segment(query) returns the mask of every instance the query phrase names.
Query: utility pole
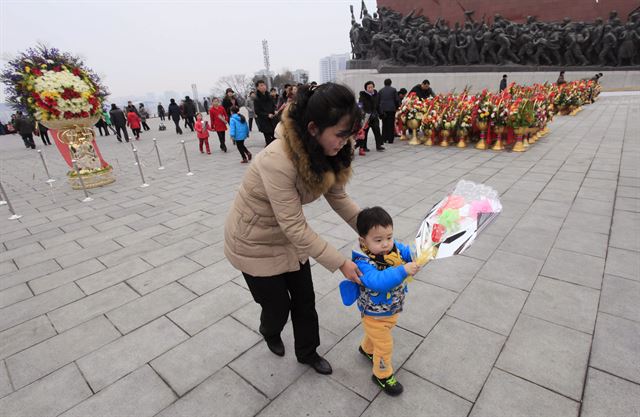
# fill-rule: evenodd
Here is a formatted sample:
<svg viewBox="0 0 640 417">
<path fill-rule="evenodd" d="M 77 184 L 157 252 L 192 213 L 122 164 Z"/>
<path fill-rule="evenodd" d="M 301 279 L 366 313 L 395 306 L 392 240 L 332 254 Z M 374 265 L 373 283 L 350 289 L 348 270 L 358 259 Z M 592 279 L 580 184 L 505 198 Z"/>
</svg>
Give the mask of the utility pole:
<svg viewBox="0 0 640 417">
<path fill-rule="evenodd" d="M 270 62 L 269 51 L 268 42 L 266 39 L 262 41 L 263 55 L 265 68 L 267 72 L 267 86 L 269 90 L 271 87 L 271 81 Z"/>
</svg>

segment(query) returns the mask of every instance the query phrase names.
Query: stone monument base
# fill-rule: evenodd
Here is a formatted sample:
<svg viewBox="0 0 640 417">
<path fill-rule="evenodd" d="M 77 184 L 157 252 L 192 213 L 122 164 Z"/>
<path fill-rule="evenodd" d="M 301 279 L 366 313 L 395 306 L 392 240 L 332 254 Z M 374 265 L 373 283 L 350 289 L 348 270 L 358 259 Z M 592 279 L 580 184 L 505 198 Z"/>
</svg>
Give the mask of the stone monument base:
<svg viewBox="0 0 640 417">
<path fill-rule="evenodd" d="M 491 91 L 497 91 L 503 74 L 507 74 L 509 83 L 514 82 L 524 85 L 536 83 L 556 82 L 560 69 L 553 67 L 538 67 L 534 69 L 521 66 L 477 66 L 451 67 L 442 66 L 430 67 L 388 67 L 382 66 L 377 69 L 350 69 L 338 73 L 337 81 L 350 87 L 357 93 L 364 89 L 364 83 L 369 80 L 374 81 L 378 90 L 384 86 L 383 81 L 387 78 L 392 79 L 393 85 L 396 89 L 404 88 L 408 90 L 425 79 L 429 79 L 432 87 L 436 93 L 445 93 L 451 91 L 461 92 L 468 85 L 472 93 L 479 92 L 486 88 Z M 603 91 L 640 90 L 640 68 L 635 67 L 624 69 L 600 67 L 580 67 L 564 68 L 566 81 L 581 79 L 589 79 L 599 72 L 604 74 L 600 81 Z"/>
</svg>

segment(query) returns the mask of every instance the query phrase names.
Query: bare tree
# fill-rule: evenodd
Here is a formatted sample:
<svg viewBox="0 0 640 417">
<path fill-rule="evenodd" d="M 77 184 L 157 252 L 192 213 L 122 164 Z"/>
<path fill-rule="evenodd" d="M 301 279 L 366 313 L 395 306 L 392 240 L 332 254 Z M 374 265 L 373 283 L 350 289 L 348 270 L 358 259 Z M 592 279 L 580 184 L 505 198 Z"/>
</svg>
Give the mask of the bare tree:
<svg viewBox="0 0 640 417">
<path fill-rule="evenodd" d="M 228 75 L 219 78 L 215 85 L 210 91 L 212 96 L 222 98 L 226 89 L 231 88 L 236 94 L 236 96 L 242 99 L 246 98 L 253 87 L 252 79 L 245 74 L 234 74 Z"/>
</svg>

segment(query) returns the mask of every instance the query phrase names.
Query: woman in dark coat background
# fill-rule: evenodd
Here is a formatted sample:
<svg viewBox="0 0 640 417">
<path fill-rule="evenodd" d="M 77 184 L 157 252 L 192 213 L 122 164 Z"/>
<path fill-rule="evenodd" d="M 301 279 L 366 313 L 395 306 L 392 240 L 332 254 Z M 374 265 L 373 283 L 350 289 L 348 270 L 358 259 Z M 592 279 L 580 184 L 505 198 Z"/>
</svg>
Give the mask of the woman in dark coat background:
<svg viewBox="0 0 640 417">
<path fill-rule="evenodd" d="M 267 84 L 262 80 L 256 81 L 256 97 L 254 101 L 254 108 L 256 117 L 256 121 L 259 131 L 262 132 L 265 138 L 265 142 L 267 146 L 274 140 L 275 116 L 275 110 L 276 112 L 275 104 L 267 91 Z"/>
<path fill-rule="evenodd" d="M 172 119 L 175 124 L 176 128 L 176 133 L 179 134 L 183 134 L 182 130 L 179 125 L 181 116 L 180 108 L 173 98 L 172 98 L 168 107 L 168 117 Z"/>
</svg>

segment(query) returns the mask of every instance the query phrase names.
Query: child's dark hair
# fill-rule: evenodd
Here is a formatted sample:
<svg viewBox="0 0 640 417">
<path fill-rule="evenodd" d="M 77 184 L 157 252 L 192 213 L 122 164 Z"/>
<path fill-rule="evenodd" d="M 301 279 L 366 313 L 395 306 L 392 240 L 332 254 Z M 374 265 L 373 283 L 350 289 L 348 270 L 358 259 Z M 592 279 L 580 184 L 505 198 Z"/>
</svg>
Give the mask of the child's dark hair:
<svg viewBox="0 0 640 417">
<path fill-rule="evenodd" d="M 377 226 L 386 227 L 390 226 L 393 227 L 393 222 L 389 212 L 378 206 L 363 209 L 358 215 L 356 224 L 358 233 L 361 237 L 365 237 L 369 232 L 372 229 Z"/>
<path fill-rule="evenodd" d="M 243 115 L 239 113 L 239 107 L 237 106 L 232 106 L 230 109 L 231 113 L 234 114 L 238 114 L 241 123 L 246 123 L 246 119 Z"/>
<path fill-rule="evenodd" d="M 309 122 L 314 122 L 321 134 L 326 128 L 337 125 L 343 117 L 347 116 L 349 129 L 347 132 L 342 132 L 345 138 L 354 135 L 360 128 L 361 113 L 357 105 L 354 94 L 348 87 L 334 83 L 325 83 L 317 87 L 306 85 L 298 89 L 295 101 L 288 106 L 288 115 L 294 122 L 295 130 L 305 150 L 310 157 L 311 170 L 315 173 L 321 175 L 329 171 L 337 172 L 351 165 L 353 154 L 352 146 L 348 143 L 334 156 L 326 156 L 321 145 L 311 134 L 308 129 Z"/>
</svg>

